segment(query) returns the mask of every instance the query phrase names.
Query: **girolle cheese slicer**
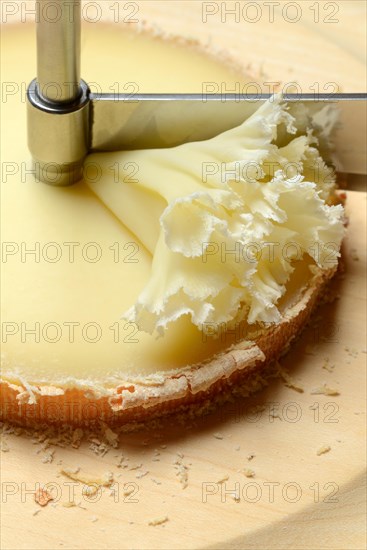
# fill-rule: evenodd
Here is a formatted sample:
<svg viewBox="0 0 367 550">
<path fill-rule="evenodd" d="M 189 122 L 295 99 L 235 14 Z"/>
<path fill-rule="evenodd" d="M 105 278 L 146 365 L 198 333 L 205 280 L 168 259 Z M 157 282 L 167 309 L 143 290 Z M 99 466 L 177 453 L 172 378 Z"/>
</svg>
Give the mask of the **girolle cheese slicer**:
<svg viewBox="0 0 367 550">
<path fill-rule="evenodd" d="M 28 142 L 39 180 L 54 185 L 68 185 L 76 182 L 82 178 L 84 158 L 90 151 L 111 151 L 133 149 L 170 147 L 187 142 L 208 139 L 241 123 L 257 109 L 271 94 L 137 94 L 94 94 L 80 77 L 81 37 L 81 0 L 74 0 L 70 11 L 70 1 L 53 0 L 58 6 L 61 16 L 55 21 L 50 21 L 43 14 L 45 10 L 38 9 L 37 28 L 37 78 L 32 81 L 27 92 Z M 333 102 L 339 103 L 341 121 L 340 128 L 335 140 L 337 152 L 341 160 L 340 170 L 354 174 L 366 174 L 366 94 L 308 94 L 284 94 L 284 101 L 315 102 L 320 109 Z M 43 0 L 39 0 L 35 3 L 40 8 Z"/>
</svg>

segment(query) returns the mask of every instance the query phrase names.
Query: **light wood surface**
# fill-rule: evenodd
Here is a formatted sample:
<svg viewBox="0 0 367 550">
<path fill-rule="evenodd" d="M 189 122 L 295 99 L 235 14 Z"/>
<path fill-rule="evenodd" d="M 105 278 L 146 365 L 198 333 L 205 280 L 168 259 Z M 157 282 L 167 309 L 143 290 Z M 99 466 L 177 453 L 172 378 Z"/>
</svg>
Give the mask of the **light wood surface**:
<svg viewBox="0 0 367 550">
<path fill-rule="evenodd" d="M 313 323 L 281 363 L 304 390 L 302 394 L 275 380 L 257 396 L 227 405 L 215 414 L 184 426 L 179 425 L 121 436 L 118 448 L 110 450 L 103 458 L 90 449 L 91 442 L 83 441 L 79 449 L 52 445 L 47 451 L 39 441 L 33 442 L 30 436 L 3 435 L 0 457 L 2 470 L 1 547 L 8 550 L 64 548 L 73 549 L 188 548 L 305 549 L 359 549 L 365 547 L 365 445 L 366 287 L 366 194 L 349 192 L 347 201 L 350 225 L 345 245 L 345 276 L 334 283 L 340 299 L 319 309 Z M 365 2 L 338 2 L 340 23 L 314 24 L 309 6 L 314 2 L 301 1 L 305 17 L 295 24 L 260 22 L 256 24 L 222 22 L 214 18 L 202 23 L 202 2 L 138 2 L 140 16 L 176 34 L 190 35 L 227 49 L 237 58 L 245 59 L 257 72 L 261 67 L 267 78 L 284 82 L 296 79 L 305 89 L 315 83 L 336 82 L 344 92 L 365 91 Z M 60 468 L 77 467 L 90 478 L 97 478 L 108 470 L 113 473 L 115 483 L 111 489 L 105 488 L 96 503 L 81 495 L 82 484 L 75 484 L 75 503 L 82 505 L 68 508 L 62 505 L 70 500 L 71 480 L 60 473 Z M 60 499 L 41 509 L 34 501 L 35 484 L 54 483 Z M 177 461 L 187 466 L 188 484 L 184 489 L 177 473 Z M 324 383 L 341 394 L 330 396 L 310 393 Z M 235 502 L 230 493 L 238 483 L 241 501 Z M 122 454 L 127 458 L 128 468 L 116 467 Z M 153 527 L 148 522 L 166 517 L 169 521 Z M 253 469 L 255 476 L 249 479 L 240 470 Z M 52 463 L 44 462 L 49 451 L 55 451 Z M 322 446 L 331 446 L 328 453 L 317 455 Z M 124 489 L 134 488 L 135 494 L 124 496 Z"/>
<path fill-rule="evenodd" d="M 250 2 L 199 2 L 195 0 L 171 1 L 138 1 L 140 17 L 154 22 L 157 26 L 167 31 L 197 38 L 202 42 L 226 49 L 237 58 L 254 69 L 255 74 L 263 73 L 263 83 L 279 81 L 286 84 L 297 82 L 305 93 L 313 91 L 313 85 L 317 82 L 321 90 L 327 93 L 335 91 L 333 84 L 328 89 L 328 84 L 334 83 L 343 92 L 364 92 L 366 88 L 366 5 L 364 1 L 344 0 L 333 2 L 320 1 L 317 14 L 314 1 L 302 0 L 294 3 L 297 7 L 293 9 L 286 0 L 281 0 L 271 16 L 265 2 L 258 2 L 258 10 L 248 7 Z M 230 15 L 230 9 L 239 3 L 240 13 Z"/>
</svg>

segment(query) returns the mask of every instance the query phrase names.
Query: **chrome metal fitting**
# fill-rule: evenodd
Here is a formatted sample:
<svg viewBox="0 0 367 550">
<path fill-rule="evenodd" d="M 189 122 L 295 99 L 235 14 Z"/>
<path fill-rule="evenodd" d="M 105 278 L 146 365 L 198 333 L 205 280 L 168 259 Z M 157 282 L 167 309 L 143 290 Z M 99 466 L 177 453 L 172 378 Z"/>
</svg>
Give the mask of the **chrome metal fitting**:
<svg viewBox="0 0 367 550">
<path fill-rule="evenodd" d="M 33 158 L 34 168 L 38 180 L 53 185 L 65 186 L 75 183 L 81 179 L 84 159 L 90 149 L 90 102 L 88 85 L 82 80 L 80 84 L 80 95 L 70 103 L 55 103 L 46 101 L 38 91 L 37 79 L 34 79 L 29 86 L 27 92 L 28 144 Z"/>
</svg>

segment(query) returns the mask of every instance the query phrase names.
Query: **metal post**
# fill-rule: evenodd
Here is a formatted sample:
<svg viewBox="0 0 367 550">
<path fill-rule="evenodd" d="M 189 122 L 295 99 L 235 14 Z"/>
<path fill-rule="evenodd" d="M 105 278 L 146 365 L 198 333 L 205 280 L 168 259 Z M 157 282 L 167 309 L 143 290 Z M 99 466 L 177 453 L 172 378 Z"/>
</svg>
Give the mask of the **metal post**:
<svg viewBox="0 0 367 550">
<path fill-rule="evenodd" d="M 41 0 L 38 7 L 37 38 L 37 81 L 39 94 L 46 101 L 61 103 L 69 103 L 80 97 L 80 55 L 81 33 L 81 4 L 80 0 L 66 2 L 62 0 Z"/>
<path fill-rule="evenodd" d="M 88 86 L 80 77 L 81 0 L 51 0 L 38 0 L 36 4 L 38 12 L 37 23 L 37 78 L 32 81 L 27 91 L 28 143 L 34 162 L 37 180 L 54 185 L 70 185 L 81 179 L 83 162 L 89 149 L 90 139 L 90 103 Z"/>
</svg>

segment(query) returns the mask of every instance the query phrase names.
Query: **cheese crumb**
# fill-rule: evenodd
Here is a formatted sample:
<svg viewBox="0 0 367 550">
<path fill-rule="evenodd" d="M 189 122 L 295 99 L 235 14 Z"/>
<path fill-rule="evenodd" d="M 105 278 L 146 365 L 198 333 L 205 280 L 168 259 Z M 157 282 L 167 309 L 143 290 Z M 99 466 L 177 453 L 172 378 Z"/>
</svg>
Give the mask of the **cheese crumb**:
<svg viewBox="0 0 367 550">
<path fill-rule="evenodd" d="M 84 434 L 83 430 L 79 428 L 78 428 L 76 429 L 75 429 L 72 435 L 72 441 L 71 443 L 72 447 L 77 448 L 79 448 L 81 444 L 82 439 Z"/>
<path fill-rule="evenodd" d="M 184 489 L 188 486 L 188 466 L 182 462 L 182 458 L 178 453 L 178 457 L 174 463 L 174 465 L 176 472 L 176 474 L 183 490 Z"/>
<path fill-rule="evenodd" d="M 108 471 L 104 473 L 101 477 L 97 478 L 98 477 L 93 478 L 81 473 L 79 467 L 76 471 L 69 468 L 64 468 L 60 470 L 61 474 L 73 480 L 82 483 L 86 486 L 84 492 L 90 496 L 94 495 L 98 491 L 100 487 L 109 487 L 113 484 L 114 478 L 113 473 Z"/>
<path fill-rule="evenodd" d="M 302 386 L 296 384 L 291 377 L 286 369 L 278 362 L 276 364 L 277 371 L 280 376 L 284 382 L 284 385 L 289 388 L 299 393 L 303 393 L 304 391 L 303 387 L 300 387 Z"/>
<path fill-rule="evenodd" d="M 135 490 L 135 486 L 131 485 L 133 484 L 128 483 L 126 488 L 125 486 L 124 489 L 124 497 L 127 497 L 131 495 Z"/>
<path fill-rule="evenodd" d="M 217 481 L 217 484 L 221 484 L 228 480 L 229 480 L 229 475 L 226 475 L 224 476 Z"/>
<path fill-rule="evenodd" d="M 330 364 L 330 359 L 328 358 L 326 358 L 323 363 L 322 368 L 328 371 L 329 372 L 333 372 L 335 365 L 334 364 Z"/>
<path fill-rule="evenodd" d="M 151 481 L 157 485 L 161 485 L 162 483 L 162 482 L 154 478 L 151 478 Z"/>
<path fill-rule="evenodd" d="M 149 472 L 147 469 L 146 471 L 144 471 L 137 473 L 135 477 L 138 479 L 140 479 L 146 476 Z"/>
<path fill-rule="evenodd" d="M 162 516 L 164 517 L 157 518 L 153 520 L 149 521 L 148 525 L 151 526 L 156 526 L 164 524 L 169 521 L 169 520 L 168 516 Z"/>
<path fill-rule="evenodd" d="M 76 507 L 77 506 L 75 502 L 76 501 L 65 501 L 67 502 L 63 502 L 62 505 L 63 507 L 68 508 Z"/>
<path fill-rule="evenodd" d="M 41 459 L 42 462 L 45 463 L 52 463 L 54 458 L 54 455 L 55 451 L 53 450 L 49 452 L 44 454 Z"/>
<path fill-rule="evenodd" d="M 316 454 L 319 456 L 323 454 L 324 454 L 328 453 L 331 449 L 331 447 L 329 446 L 324 445 L 318 449 Z"/>
<path fill-rule="evenodd" d="M 144 464 L 140 463 L 139 464 L 129 467 L 130 472 L 131 471 L 140 469 L 143 465 Z"/>
<path fill-rule="evenodd" d="M 319 395 L 336 396 L 340 395 L 340 392 L 338 390 L 328 387 L 326 383 L 324 383 L 322 387 L 316 388 L 311 391 L 311 395 Z"/>
<path fill-rule="evenodd" d="M 9 452 L 9 450 L 10 450 L 6 440 L 2 437 L 1 438 L 0 442 L 1 446 L 1 451 L 4 452 Z"/>
<path fill-rule="evenodd" d="M 106 427 L 104 434 L 105 437 L 109 445 L 113 447 L 113 448 L 117 448 L 119 444 L 119 435 L 111 430 L 109 427 Z"/>
</svg>

